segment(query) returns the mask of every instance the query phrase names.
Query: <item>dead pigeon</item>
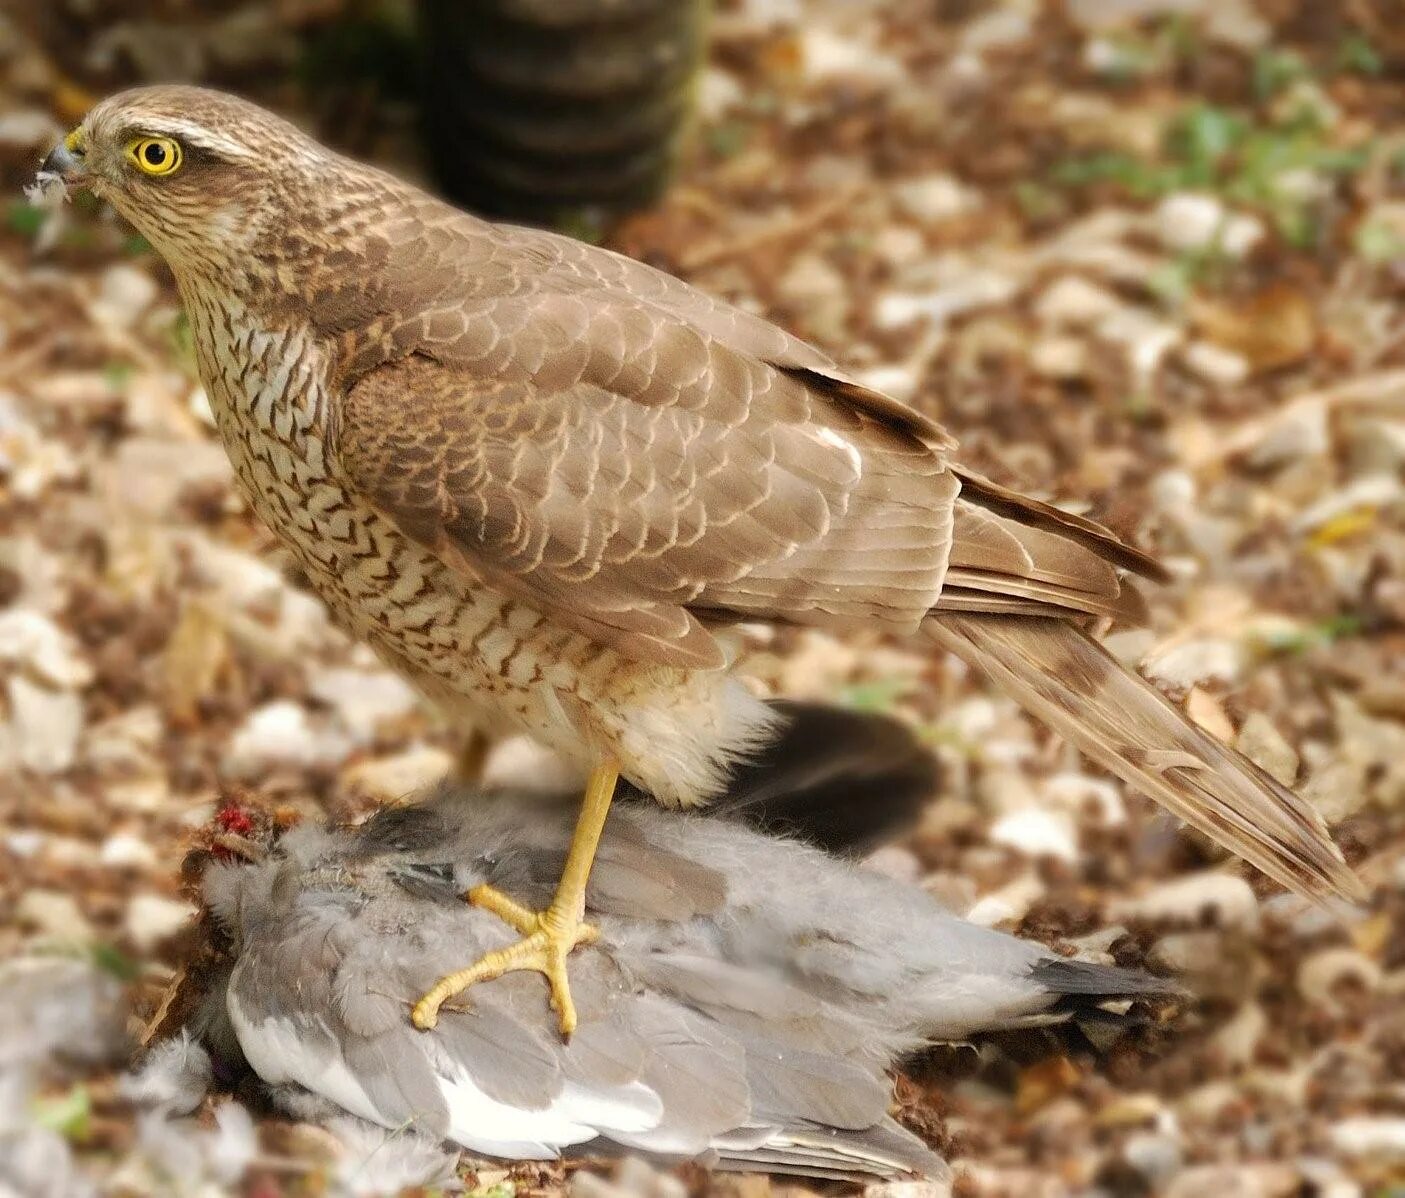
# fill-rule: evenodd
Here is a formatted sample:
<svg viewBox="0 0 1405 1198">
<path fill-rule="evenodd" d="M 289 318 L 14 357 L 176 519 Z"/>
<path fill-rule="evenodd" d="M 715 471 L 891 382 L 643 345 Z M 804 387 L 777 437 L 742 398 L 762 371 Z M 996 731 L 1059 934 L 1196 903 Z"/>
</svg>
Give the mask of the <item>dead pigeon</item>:
<svg viewBox="0 0 1405 1198">
<path fill-rule="evenodd" d="M 234 1041 L 279 1105 L 301 1119 L 349 1114 L 383 1128 L 406 1129 L 481 1154 L 522 1160 L 629 1150 L 664 1162 L 693 1158 L 718 1166 L 831 1177 L 944 1175 L 941 1158 L 889 1116 L 889 1065 L 932 1041 L 960 1041 L 978 1032 L 1058 1020 L 1110 1001 L 1167 995 L 1174 987 L 1142 973 L 1059 958 L 1041 946 L 956 919 L 922 891 L 790 839 L 763 834 L 728 819 L 620 804 L 609 816 L 587 897 L 601 934 L 575 966 L 581 1021 L 569 1044 L 561 1043 L 532 979 L 512 973 L 476 988 L 430 1032 L 413 1029 L 404 1010 L 463 947 L 491 952 L 511 936 L 500 920 L 463 900 L 475 887 L 491 883 L 531 901 L 550 894 L 570 841 L 573 810 L 549 797 L 445 789 L 421 802 L 384 811 L 356 829 L 297 828 L 256 864 L 214 863 L 203 878 L 206 901 L 233 941 L 233 966 L 207 1037 Z"/>
</svg>

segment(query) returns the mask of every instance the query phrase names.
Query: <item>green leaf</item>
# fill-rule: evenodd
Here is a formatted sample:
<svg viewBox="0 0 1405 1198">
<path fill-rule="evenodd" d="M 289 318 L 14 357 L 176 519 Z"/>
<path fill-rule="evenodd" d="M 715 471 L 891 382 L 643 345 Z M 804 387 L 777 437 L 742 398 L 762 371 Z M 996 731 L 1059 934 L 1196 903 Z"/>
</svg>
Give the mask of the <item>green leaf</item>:
<svg viewBox="0 0 1405 1198">
<path fill-rule="evenodd" d="M 1259 51 L 1253 60 L 1252 73 L 1252 85 L 1255 96 L 1261 101 L 1270 99 L 1294 83 L 1310 76 L 1309 66 L 1296 51 L 1268 47 Z"/>
<path fill-rule="evenodd" d="M 1197 288 L 1216 288 L 1224 286 L 1235 262 L 1223 247 L 1223 222 L 1211 241 L 1201 247 L 1181 251 L 1155 268 L 1146 279 L 1148 289 L 1165 303 L 1174 307 L 1180 304 Z"/>
<path fill-rule="evenodd" d="M 1204 53 L 1199 29 L 1194 21 L 1185 13 L 1174 13 L 1165 21 L 1164 34 L 1173 55 L 1177 60 L 1189 62 L 1198 59 Z"/>
<path fill-rule="evenodd" d="M 1356 254 L 1367 262 L 1377 265 L 1387 264 L 1405 257 L 1405 238 L 1398 229 L 1383 221 L 1368 218 L 1357 225 L 1353 235 L 1353 248 Z"/>
<path fill-rule="evenodd" d="M 1313 624 L 1274 630 L 1264 635 L 1259 643 L 1267 653 L 1296 656 L 1303 654 L 1310 650 L 1329 646 L 1338 640 L 1361 634 L 1366 628 L 1365 620 L 1355 613 L 1343 612 L 1327 617 Z"/>
<path fill-rule="evenodd" d="M 980 746 L 964 735 L 955 727 L 943 724 L 924 725 L 918 729 L 919 739 L 926 745 L 935 749 L 945 749 L 961 757 L 974 759 L 979 757 Z"/>
<path fill-rule="evenodd" d="M 1016 202 L 1026 220 L 1033 221 L 1052 220 L 1057 219 L 1067 214 L 1068 206 L 1064 196 L 1049 186 L 1033 180 L 1021 180 L 1015 186 L 1013 194 Z"/>
<path fill-rule="evenodd" d="M 103 371 L 104 379 L 108 386 L 113 392 L 120 393 L 125 391 L 133 373 L 133 368 L 131 364 L 126 362 L 113 362 L 105 366 Z"/>
<path fill-rule="evenodd" d="M 485 1187 L 478 1187 L 468 1193 L 467 1198 L 516 1198 L 517 1186 L 510 1178 Z"/>
<path fill-rule="evenodd" d="M 1356 613 L 1342 612 L 1326 618 L 1315 625 L 1315 631 L 1328 643 L 1347 637 L 1359 635 L 1365 628 L 1365 619 Z"/>
<path fill-rule="evenodd" d="M 140 974 L 140 966 L 114 945 L 100 942 L 92 946 L 90 953 L 92 963 L 98 968 L 125 983 L 135 981 Z"/>
<path fill-rule="evenodd" d="M 1336 57 L 1336 65 L 1341 71 L 1371 76 L 1380 76 L 1384 71 L 1386 65 L 1383 57 L 1363 32 L 1355 31 L 1344 36 L 1338 47 Z"/>
<path fill-rule="evenodd" d="M 1148 288 L 1156 297 L 1169 307 L 1179 307 L 1188 297 L 1194 288 L 1195 280 L 1193 265 L 1187 255 L 1179 255 L 1175 258 L 1162 262 L 1148 274 L 1145 281 Z"/>
<path fill-rule="evenodd" d="M 32 1113 L 35 1123 L 46 1129 L 57 1132 L 72 1141 L 81 1142 L 90 1135 L 92 1109 L 91 1098 L 86 1087 L 80 1084 L 75 1086 L 65 1094 L 56 1097 L 39 1099 L 33 1104 Z"/>
<path fill-rule="evenodd" d="M 1245 118 L 1228 110 L 1212 105 L 1201 103 L 1190 106 L 1171 123 L 1167 139 L 1167 149 L 1170 156 L 1182 164 L 1185 171 L 1185 182 L 1192 187 L 1212 185 L 1217 179 L 1225 160 L 1243 141 L 1248 127 Z"/>
<path fill-rule="evenodd" d="M 711 153 L 720 158 L 730 158 L 744 150 L 750 141 L 752 130 L 750 126 L 740 121 L 725 121 L 707 129 L 705 135 L 706 144 Z"/>
<path fill-rule="evenodd" d="M 1154 398 L 1146 388 L 1139 388 L 1130 392 L 1124 397 L 1123 408 L 1125 413 L 1134 423 L 1141 424 L 1150 419 L 1155 409 Z"/>
<path fill-rule="evenodd" d="M 745 99 L 745 106 L 748 112 L 754 116 L 762 118 L 767 118 L 775 115 L 782 109 L 779 97 L 774 91 L 763 90 Z"/>
<path fill-rule="evenodd" d="M 1065 159 L 1053 165 L 1049 176 L 1052 183 L 1066 187 L 1081 187 L 1104 182 L 1120 185 L 1137 198 L 1151 199 L 1176 188 L 1175 174 L 1161 166 L 1120 151 L 1104 151 Z"/>
<path fill-rule="evenodd" d="M 12 202 L 7 211 L 6 223 L 11 232 L 30 239 L 36 237 L 49 218 L 49 213 L 25 200 L 19 200 Z"/>
<path fill-rule="evenodd" d="M 862 712 L 873 713 L 885 713 L 891 710 L 898 700 L 911 693 L 915 685 L 912 678 L 891 678 L 856 684 L 840 690 L 838 700 L 841 704 Z"/>
<path fill-rule="evenodd" d="M 1312 250 L 1322 243 L 1323 225 L 1319 212 L 1313 207 L 1294 200 L 1279 199 L 1268 205 L 1270 219 L 1279 235 L 1296 250 Z"/>
<path fill-rule="evenodd" d="M 1130 83 L 1153 75 L 1161 66 L 1161 57 L 1157 46 L 1141 39 L 1128 36 L 1109 38 L 1107 44 L 1111 52 L 1109 59 L 1099 67 L 1099 73 L 1112 83 Z"/>
</svg>

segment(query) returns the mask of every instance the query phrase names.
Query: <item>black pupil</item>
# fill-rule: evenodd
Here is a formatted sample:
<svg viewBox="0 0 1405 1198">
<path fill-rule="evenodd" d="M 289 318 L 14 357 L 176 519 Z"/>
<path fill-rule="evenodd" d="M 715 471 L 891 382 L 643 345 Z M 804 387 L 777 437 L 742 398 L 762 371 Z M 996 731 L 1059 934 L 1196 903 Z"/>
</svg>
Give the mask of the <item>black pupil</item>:
<svg viewBox="0 0 1405 1198">
<path fill-rule="evenodd" d="M 152 166 L 161 166 L 166 162 L 167 152 L 162 145 L 155 143 L 149 143 L 144 149 L 143 154 L 147 163 Z"/>
</svg>

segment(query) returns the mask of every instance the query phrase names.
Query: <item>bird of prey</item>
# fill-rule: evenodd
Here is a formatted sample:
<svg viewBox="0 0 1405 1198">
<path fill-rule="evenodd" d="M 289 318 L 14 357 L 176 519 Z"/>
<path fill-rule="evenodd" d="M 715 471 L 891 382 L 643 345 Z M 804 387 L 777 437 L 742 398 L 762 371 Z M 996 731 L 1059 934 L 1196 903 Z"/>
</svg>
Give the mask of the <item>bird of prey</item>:
<svg viewBox="0 0 1405 1198">
<path fill-rule="evenodd" d="M 619 804 L 608 819 L 587 890 L 587 906 L 600 934 L 572 965 L 583 1017 L 569 1045 L 552 1033 L 531 983 L 516 974 L 476 989 L 471 1010 L 446 1006 L 434 1031 L 418 1035 L 403 1018 L 403 1002 L 431 983 L 461 951 L 496 952 L 508 934 L 499 920 L 459 898 L 481 884 L 500 886 L 531 901 L 547 902 L 571 840 L 572 807 L 560 797 L 447 789 L 418 803 L 384 810 L 356 829 L 298 828 L 255 863 L 212 863 L 202 880 L 207 903 L 232 940 L 230 973 L 217 980 L 192 1029 L 227 1063 L 241 1055 L 289 1114 L 321 1120 L 346 1112 L 385 1128 L 418 1132 L 484 1154 L 530 1160 L 615 1147 L 671 1159 L 699 1157 L 722 1166 L 828 1176 L 944 1172 L 942 1161 L 887 1115 L 892 1091 L 884 1071 L 899 1057 L 928 1043 L 1077 1016 L 1118 1019 L 1118 1001 L 1176 993 L 1171 982 L 1133 971 L 1056 957 L 1043 948 L 947 914 L 927 893 L 790 839 L 765 835 L 728 818 Z"/>
<path fill-rule="evenodd" d="M 486 884 L 471 899 L 519 929 L 522 940 L 440 980 L 413 1008 L 414 1023 L 428 1029 L 451 994 L 508 969 L 545 973 L 564 1033 L 577 1023 L 567 981 L 566 955 L 598 934 L 581 917 L 591 860 L 620 775 L 668 806 L 696 806 L 723 790 L 729 766 L 775 734 L 775 714 L 728 674 L 728 624 L 761 621 L 922 634 L 963 657 L 1096 760 L 1290 887 L 1308 892 L 1353 891 L 1355 882 L 1314 809 L 1198 728 L 1097 646 L 1084 627 L 1096 618 L 1137 619 L 1143 602 L 1123 572 L 1160 578 L 1157 563 L 1095 524 L 1004 488 L 959 465 L 953 439 L 929 418 L 849 378 L 824 354 L 765 321 L 639 262 L 547 232 L 489 225 L 381 171 L 337 155 L 280 118 L 233 96 L 186 87 L 158 85 L 103 100 L 47 159 L 44 169 L 111 202 L 170 264 L 189 315 L 201 377 L 242 490 L 337 616 L 448 713 L 496 733 L 525 732 L 590 770 L 576 835 L 553 901 L 535 912 Z"/>
</svg>

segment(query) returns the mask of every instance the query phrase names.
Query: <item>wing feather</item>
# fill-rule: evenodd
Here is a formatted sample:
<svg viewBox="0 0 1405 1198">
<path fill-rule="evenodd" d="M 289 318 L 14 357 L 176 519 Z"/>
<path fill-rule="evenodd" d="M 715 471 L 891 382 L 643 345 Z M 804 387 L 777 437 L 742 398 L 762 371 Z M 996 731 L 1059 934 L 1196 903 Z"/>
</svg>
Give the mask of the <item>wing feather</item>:
<svg viewBox="0 0 1405 1198">
<path fill-rule="evenodd" d="M 913 631 L 938 598 L 947 561 L 957 483 L 938 454 L 866 414 L 840 410 L 838 400 L 762 363 L 741 361 L 724 346 L 664 331 L 657 354 L 676 349 L 685 362 L 669 392 L 608 350 L 595 375 L 567 390 L 543 391 L 537 378 L 487 381 L 419 354 L 383 366 L 354 383 L 344 398 L 336 440 L 338 465 L 349 487 L 409 535 L 466 574 L 523 601 L 566 627 L 642 660 L 698 667 L 720 667 L 723 655 L 697 613 L 764 614 L 767 618 L 809 623 L 878 620 Z M 637 318 L 618 325 L 594 318 L 610 345 L 638 340 Z M 688 359 L 705 350 L 702 367 Z"/>
<path fill-rule="evenodd" d="M 1042 614 L 1133 614 L 1139 604 L 1113 567 L 1156 576 L 1157 565 L 1098 526 L 948 465 L 953 440 L 933 420 L 849 378 L 824 354 L 771 324 L 643 264 L 551 233 L 486 226 L 417 199 L 422 238 L 455 244 L 429 279 L 388 279 L 385 291 L 403 300 L 396 321 L 345 349 L 343 396 L 334 437 L 336 459 L 351 490 L 463 573 L 533 607 L 554 622 L 641 661 L 706 669 L 724 664 L 708 623 L 741 617 L 835 626 L 878 623 L 911 633 L 939 602 L 949 565 L 975 571 L 952 596 L 953 607 Z"/>
<path fill-rule="evenodd" d="M 709 624 L 737 618 L 916 631 L 930 611 L 950 642 L 1098 758 L 1279 877 L 1302 879 L 1304 860 L 1314 884 L 1347 888 L 1348 878 L 1322 828 L 1294 819 L 1298 807 L 1227 753 L 1199 746 L 1195 785 L 1171 784 L 1170 760 L 1193 731 L 1177 713 L 1158 712 L 1135 743 L 1105 726 L 1118 711 L 1105 695 L 1066 711 L 1038 686 L 1045 642 L 1081 637 L 1076 625 L 1091 616 L 1138 622 L 1145 614 L 1140 594 L 1120 574 L 1165 580 L 1162 566 L 1098 524 L 1002 486 L 947 460 L 954 443 L 934 422 L 844 376 L 823 354 L 759 319 L 638 262 L 556 236 L 487 226 L 409 192 L 400 194 L 442 267 L 420 280 L 389 266 L 375 284 L 377 310 L 360 337 L 334 302 L 332 326 L 345 337 L 337 374 L 346 383 L 333 430 L 334 459 L 350 490 L 469 577 L 525 603 L 547 620 L 643 663 L 718 669 L 725 660 Z M 1123 673 L 1116 686 L 1144 699 L 1134 675 Z"/>
</svg>

